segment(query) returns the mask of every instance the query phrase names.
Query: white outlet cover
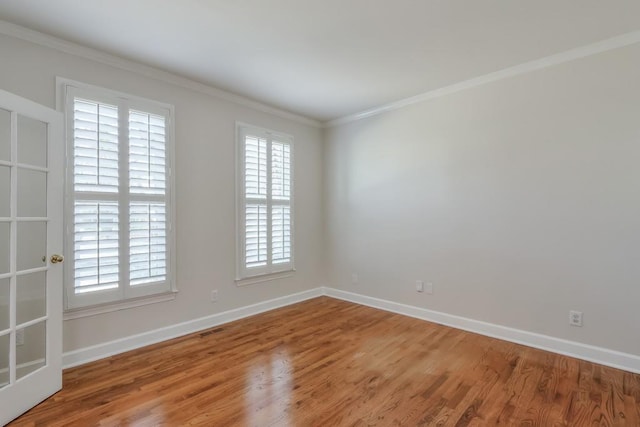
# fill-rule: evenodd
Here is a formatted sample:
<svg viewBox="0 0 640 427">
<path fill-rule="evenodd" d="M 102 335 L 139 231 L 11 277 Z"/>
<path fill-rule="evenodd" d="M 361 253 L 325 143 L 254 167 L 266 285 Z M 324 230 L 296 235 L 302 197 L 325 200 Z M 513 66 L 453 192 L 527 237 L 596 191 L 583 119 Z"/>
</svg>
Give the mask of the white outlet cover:
<svg viewBox="0 0 640 427">
<path fill-rule="evenodd" d="M 583 313 L 579 311 L 575 311 L 571 310 L 569 314 L 569 321 L 570 325 L 580 327 L 584 326 L 583 325 Z"/>
<path fill-rule="evenodd" d="M 358 274 L 354 273 L 352 275 L 352 282 L 353 284 L 357 284 L 358 282 Z"/>
<path fill-rule="evenodd" d="M 425 292 L 428 294 L 433 294 L 433 283 L 429 282 L 425 284 Z"/>
<path fill-rule="evenodd" d="M 424 282 L 421 280 L 416 280 L 416 291 L 419 292 L 424 292 Z"/>
</svg>

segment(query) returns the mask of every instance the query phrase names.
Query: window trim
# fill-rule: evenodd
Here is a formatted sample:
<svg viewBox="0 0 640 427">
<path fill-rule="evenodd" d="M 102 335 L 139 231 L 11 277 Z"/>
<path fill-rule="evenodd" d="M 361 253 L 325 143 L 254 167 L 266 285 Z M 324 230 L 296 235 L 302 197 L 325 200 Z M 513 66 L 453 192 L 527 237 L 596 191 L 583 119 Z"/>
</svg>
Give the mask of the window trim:
<svg viewBox="0 0 640 427">
<path fill-rule="evenodd" d="M 167 298 L 158 298 L 164 295 L 177 293 L 176 274 L 176 241 L 175 222 L 176 214 L 175 191 L 175 109 L 173 105 L 94 85 L 56 76 L 56 87 L 57 109 L 65 115 L 65 162 L 64 205 L 64 249 L 68 261 L 64 265 L 64 301 L 65 313 L 71 313 L 80 318 L 85 310 L 90 316 L 93 311 L 105 312 L 143 305 L 150 303 L 167 301 Z M 89 99 L 121 106 L 125 100 L 128 108 L 165 116 L 166 147 L 165 147 L 167 167 L 165 202 L 168 206 L 167 211 L 167 270 L 165 286 L 148 287 L 125 291 L 129 284 L 119 286 L 117 290 L 100 294 L 101 290 L 84 298 L 79 298 L 73 294 L 73 255 L 74 247 L 71 226 L 73 219 L 74 189 L 73 168 L 70 162 L 73 146 L 72 136 L 73 116 L 67 113 L 68 95 L 75 92 Z M 126 250 L 128 255 L 128 242 L 120 246 L 120 258 Z M 116 192 L 116 198 L 121 204 L 125 197 Z M 117 299 L 103 297 L 107 294 L 119 294 Z M 125 117 L 119 117 L 119 128 L 124 123 Z M 124 163 L 121 157 L 120 164 L 121 169 Z M 127 198 L 126 204 L 133 199 Z M 106 199 L 114 197 L 107 195 Z"/>
<path fill-rule="evenodd" d="M 236 285 L 241 286 L 274 280 L 291 276 L 295 271 L 295 170 L 294 139 L 292 135 L 249 124 L 241 121 L 236 121 L 236 259 Z M 252 270 L 246 269 L 245 254 L 245 209 L 246 201 L 244 163 L 245 137 L 247 133 L 260 137 L 266 138 L 270 141 L 275 138 L 290 145 L 290 197 L 289 201 L 291 229 L 290 234 L 290 249 L 291 253 L 289 262 L 280 264 L 270 264 L 265 267 Z M 267 169 L 267 174 L 270 187 L 271 170 Z M 269 222 L 266 229 L 271 230 L 271 223 Z M 268 259 L 271 260 L 270 247 L 269 247 Z M 268 151 L 267 157 L 270 158 L 272 152 Z M 269 200 L 266 205 L 271 206 Z"/>
</svg>

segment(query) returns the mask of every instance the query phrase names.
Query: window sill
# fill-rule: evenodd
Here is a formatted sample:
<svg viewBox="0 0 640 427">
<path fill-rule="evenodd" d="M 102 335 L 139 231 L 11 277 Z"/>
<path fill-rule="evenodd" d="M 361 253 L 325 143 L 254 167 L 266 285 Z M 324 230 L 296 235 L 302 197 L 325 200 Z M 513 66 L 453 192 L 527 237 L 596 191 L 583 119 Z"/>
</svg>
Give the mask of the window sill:
<svg viewBox="0 0 640 427">
<path fill-rule="evenodd" d="M 98 315 L 142 306 L 152 304 L 170 301 L 176 298 L 177 291 L 171 291 L 169 292 L 150 296 L 127 300 L 96 306 L 66 310 L 63 315 L 63 320 L 70 320 Z"/>
<path fill-rule="evenodd" d="M 270 281 L 276 280 L 284 278 L 293 277 L 296 270 L 294 269 L 285 271 L 265 274 L 257 276 L 253 276 L 245 278 L 235 280 L 236 286 L 240 287 Z"/>
</svg>

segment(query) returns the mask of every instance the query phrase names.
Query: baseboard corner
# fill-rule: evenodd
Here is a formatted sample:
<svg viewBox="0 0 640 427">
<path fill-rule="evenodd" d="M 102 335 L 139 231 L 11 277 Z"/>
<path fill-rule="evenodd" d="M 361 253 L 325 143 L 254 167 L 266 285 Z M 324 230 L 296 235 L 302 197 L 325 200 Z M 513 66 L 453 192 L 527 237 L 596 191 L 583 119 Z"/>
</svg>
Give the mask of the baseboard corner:
<svg viewBox="0 0 640 427">
<path fill-rule="evenodd" d="M 114 340 L 70 351 L 63 354 L 63 368 L 66 369 L 81 365 L 132 350 L 189 334 L 251 316 L 325 295 L 324 287 L 318 287 L 241 307 L 199 318 Z"/>
<path fill-rule="evenodd" d="M 327 296 L 371 307 L 408 316 L 483 335 L 579 359 L 635 373 L 640 373 L 640 356 L 605 348 L 555 337 L 476 320 L 446 313 L 400 303 L 324 286 L 323 291 Z"/>
</svg>

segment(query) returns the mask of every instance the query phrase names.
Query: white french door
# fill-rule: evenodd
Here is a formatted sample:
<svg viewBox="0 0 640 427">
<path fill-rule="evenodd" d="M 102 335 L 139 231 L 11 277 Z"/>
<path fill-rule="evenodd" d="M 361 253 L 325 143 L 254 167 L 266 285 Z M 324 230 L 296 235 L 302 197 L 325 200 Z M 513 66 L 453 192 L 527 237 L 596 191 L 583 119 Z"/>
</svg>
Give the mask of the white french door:
<svg viewBox="0 0 640 427">
<path fill-rule="evenodd" d="M 61 113 L 7 92 L 0 90 L 0 425 L 6 424 L 60 389 L 62 385 L 62 292 L 63 172 L 63 118 Z"/>
</svg>

